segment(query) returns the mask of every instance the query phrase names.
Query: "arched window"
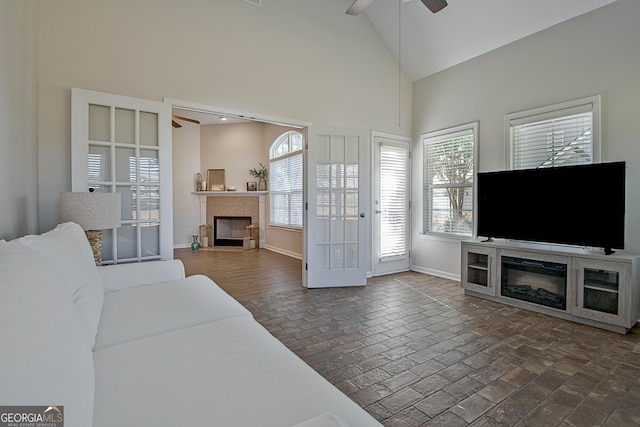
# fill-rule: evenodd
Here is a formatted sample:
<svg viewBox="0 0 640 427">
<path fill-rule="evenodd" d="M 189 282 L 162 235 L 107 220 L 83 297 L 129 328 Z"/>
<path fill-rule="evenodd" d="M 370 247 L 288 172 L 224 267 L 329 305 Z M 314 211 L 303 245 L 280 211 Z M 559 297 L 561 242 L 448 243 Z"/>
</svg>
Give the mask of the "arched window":
<svg viewBox="0 0 640 427">
<path fill-rule="evenodd" d="M 270 223 L 277 226 L 302 227 L 303 203 L 303 173 L 302 134 L 294 131 L 289 131 L 278 137 L 271 146 L 270 151 Z"/>
</svg>

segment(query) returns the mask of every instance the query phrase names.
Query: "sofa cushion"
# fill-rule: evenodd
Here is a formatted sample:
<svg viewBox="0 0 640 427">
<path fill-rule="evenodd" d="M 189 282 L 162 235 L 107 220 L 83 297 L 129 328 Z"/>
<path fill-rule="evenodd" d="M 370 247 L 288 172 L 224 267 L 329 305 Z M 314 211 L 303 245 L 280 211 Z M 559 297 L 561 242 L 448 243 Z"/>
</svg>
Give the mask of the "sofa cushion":
<svg viewBox="0 0 640 427">
<path fill-rule="evenodd" d="M 153 285 L 155 284 L 182 280 L 186 277 L 185 274 L 184 265 L 181 260 L 176 259 L 172 260 L 162 260 L 109 265 L 97 267 L 105 294 L 112 292 L 143 286 Z"/>
<path fill-rule="evenodd" d="M 210 425 L 230 427 L 273 426 L 291 426 L 327 412 L 335 414 L 346 424 L 352 426 L 381 426 L 376 420 L 284 346 L 253 319 L 248 317 L 231 317 L 226 319 L 187 328 L 94 351 L 94 361 L 96 369 L 96 394 L 93 427 L 112 426 L 175 426 Z"/>
<path fill-rule="evenodd" d="M 0 358 L 0 404 L 5 405 L 64 405 L 65 426 L 91 426 L 94 400 L 94 368 L 91 348 L 83 323 L 58 272 L 40 255 L 16 242 L 0 242 L 0 344 L 2 351 Z"/>
<path fill-rule="evenodd" d="M 234 316 L 252 317 L 251 313 L 226 293 L 206 276 L 194 275 L 183 280 L 133 288 L 105 294 L 101 320 L 96 339 L 95 350 L 118 344 L 183 328 Z"/>
<path fill-rule="evenodd" d="M 29 235 L 16 240 L 43 256 L 61 276 L 85 325 L 92 347 L 95 340 L 101 313 L 104 295 L 100 277 L 97 270 L 90 245 L 82 228 L 74 223 L 69 222 L 58 225 L 55 229 L 40 235 Z"/>
</svg>

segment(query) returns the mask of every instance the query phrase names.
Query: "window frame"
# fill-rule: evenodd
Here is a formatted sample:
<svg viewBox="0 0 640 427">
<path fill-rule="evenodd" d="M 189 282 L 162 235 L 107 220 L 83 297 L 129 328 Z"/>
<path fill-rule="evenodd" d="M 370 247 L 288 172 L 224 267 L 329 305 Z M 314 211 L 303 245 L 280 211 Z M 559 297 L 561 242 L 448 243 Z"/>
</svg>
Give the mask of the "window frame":
<svg viewBox="0 0 640 427">
<path fill-rule="evenodd" d="M 505 161 L 507 170 L 513 170 L 514 166 L 513 161 L 513 144 L 511 131 L 513 122 L 517 122 L 517 125 L 532 123 L 539 121 L 555 119 L 569 116 L 576 113 L 574 112 L 591 104 L 592 122 L 591 147 L 591 163 L 599 163 L 601 160 L 601 99 L 600 95 L 594 95 L 569 101 L 521 111 L 505 115 L 504 122 L 504 137 L 506 153 Z"/>
<path fill-rule="evenodd" d="M 478 168 L 479 122 L 476 121 L 421 134 L 422 162 L 422 211 L 423 215 L 422 222 L 422 234 L 428 236 L 435 236 L 450 239 L 462 240 L 471 238 L 475 235 L 476 221 L 475 217 L 476 197 L 476 176 Z M 432 215 L 432 211 L 427 208 L 427 201 L 430 189 L 434 186 L 426 182 L 428 154 L 428 150 L 427 145 L 435 142 L 451 139 L 465 135 L 470 133 L 473 137 L 472 159 L 473 169 L 471 175 L 471 211 L 471 231 L 468 235 L 450 231 L 434 231 L 427 228 L 427 224 L 428 218 Z M 445 188 L 446 186 L 442 184 L 438 184 L 435 188 Z M 461 184 L 457 187 L 468 187 L 470 186 Z"/>
<path fill-rule="evenodd" d="M 302 230 L 304 222 L 304 159 L 303 155 L 304 149 L 304 136 L 300 131 L 291 130 L 283 133 L 274 139 L 269 149 L 269 168 L 271 172 L 271 182 L 269 198 L 269 226 L 274 227 L 292 230 Z M 301 175 L 300 180 L 301 186 L 299 192 L 301 200 L 301 221 L 300 225 L 290 223 L 291 215 L 289 217 L 289 223 L 286 224 L 273 221 L 273 196 L 281 194 L 285 194 L 289 196 L 288 203 L 289 214 L 291 213 L 291 202 L 290 198 L 291 194 L 297 193 L 297 191 L 291 192 L 274 190 L 273 183 L 274 172 L 273 163 L 279 161 L 284 161 L 299 156 L 301 164 Z M 291 152 L 292 147 L 291 136 L 294 134 L 300 135 L 301 141 L 300 149 Z M 287 152 L 278 154 L 274 158 L 274 153 L 278 147 L 282 142 L 287 137 L 289 147 Z"/>
</svg>

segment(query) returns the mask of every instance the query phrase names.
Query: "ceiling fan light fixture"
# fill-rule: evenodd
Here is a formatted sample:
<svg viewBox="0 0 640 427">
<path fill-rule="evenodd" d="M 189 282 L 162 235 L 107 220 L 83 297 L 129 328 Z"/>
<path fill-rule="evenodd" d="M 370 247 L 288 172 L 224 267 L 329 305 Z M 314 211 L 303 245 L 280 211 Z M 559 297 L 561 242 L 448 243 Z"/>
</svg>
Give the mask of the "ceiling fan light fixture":
<svg viewBox="0 0 640 427">
<path fill-rule="evenodd" d="M 351 15 L 357 15 L 369 6 L 374 0 L 355 0 L 353 4 L 349 8 L 346 12 L 346 14 Z M 448 4 L 446 0 L 420 0 L 432 13 L 436 13 L 446 7 Z M 408 1 L 410 0 L 402 0 L 402 4 Z"/>
<path fill-rule="evenodd" d="M 357 15 L 360 13 L 374 1 L 372 0 L 355 0 L 354 2 L 349 8 L 346 12 L 346 14 L 351 15 Z"/>
<path fill-rule="evenodd" d="M 193 119 L 177 115 L 172 115 L 172 123 L 174 127 L 182 127 L 180 126 L 176 126 L 177 123 L 176 120 L 186 121 L 191 123 L 198 124 L 199 126 L 200 122 L 197 120 Z"/>
<path fill-rule="evenodd" d="M 446 7 L 448 4 L 446 0 L 421 0 L 424 5 L 433 13 L 436 13 Z"/>
</svg>

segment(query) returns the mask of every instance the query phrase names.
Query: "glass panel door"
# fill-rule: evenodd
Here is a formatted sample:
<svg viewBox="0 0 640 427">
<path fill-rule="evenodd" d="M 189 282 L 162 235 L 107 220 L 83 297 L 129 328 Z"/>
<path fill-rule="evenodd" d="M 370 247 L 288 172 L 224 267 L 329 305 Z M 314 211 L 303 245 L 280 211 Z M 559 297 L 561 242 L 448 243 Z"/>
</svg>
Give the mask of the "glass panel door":
<svg viewBox="0 0 640 427">
<path fill-rule="evenodd" d="M 362 187 L 367 183 L 367 136 L 364 132 L 326 131 L 315 132 L 310 129 L 309 136 L 308 161 L 309 165 L 308 172 L 307 236 L 306 266 L 306 286 L 311 287 L 366 285 L 366 263 L 367 249 L 366 244 L 366 189 Z"/>
<path fill-rule="evenodd" d="M 387 135 L 373 132 L 374 160 L 374 199 L 373 210 L 374 214 L 373 245 L 373 275 L 379 275 L 408 270 L 410 266 L 410 207 L 409 203 L 410 193 L 410 139 L 392 135 Z"/>
<path fill-rule="evenodd" d="M 171 192 L 171 155 L 170 106 L 163 103 L 89 91 L 72 89 L 72 191 L 117 192 L 121 194 L 121 227 L 111 230 L 105 230 L 103 238 L 103 264 L 173 258 Z"/>
</svg>

